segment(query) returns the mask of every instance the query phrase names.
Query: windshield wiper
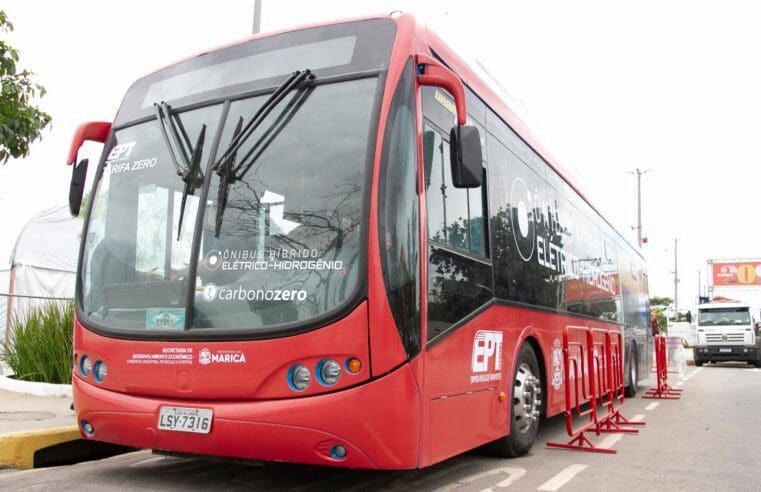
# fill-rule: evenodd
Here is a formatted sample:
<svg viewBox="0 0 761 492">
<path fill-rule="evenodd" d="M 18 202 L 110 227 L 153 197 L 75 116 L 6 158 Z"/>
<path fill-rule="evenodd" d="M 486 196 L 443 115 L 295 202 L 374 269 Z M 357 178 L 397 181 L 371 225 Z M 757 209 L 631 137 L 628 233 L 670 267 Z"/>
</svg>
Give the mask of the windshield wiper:
<svg viewBox="0 0 761 492">
<path fill-rule="evenodd" d="M 163 138 L 171 160 L 176 171 L 185 184 L 182 197 L 178 225 L 178 242 L 180 238 L 185 208 L 188 195 L 193 195 L 196 189 L 202 186 L 204 179 L 200 164 L 207 126 L 203 124 L 195 146 L 192 145 L 189 137 L 178 115 L 172 113 L 171 107 L 165 102 L 154 104 L 155 113 L 161 129 Z M 178 162 L 178 157 L 175 151 L 175 146 L 178 150 L 179 158 L 182 162 Z"/>
<path fill-rule="evenodd" d="M 220 164 L 215 165 L 216 171 L 220 178 L 217 201 L 217 210 L 215 224 L 215 237 L 219 237 L 223 215 L 223 211 L 226 205 L 230 185 L 233 180 L 235 163 L 237 155 L 237 151 L 231 154 Z M 240 135 L 243 123 L 243 117 L 240 117 L 233 134 L 233 141 Z"/>
<path fill-rule="evenodd" d="M 217 203 L 217 211 L 215 223 L 215 237 L 219 237 L 223 217 L 227 202 L 230 185 L 234 182 L 242 179 L 260 156 L 287 124 L 309 95 L 312 89 L 308 84 L 314 77 L 310 70 L 306 70 L 293 72 L 265 101 L 244 127 L 243 118 L 239 118 L 230 143 L 225 151 L 214 165 L 212 169 L 216 171 L 220 178 Z M 286 105 L 273 123 L 254 144 L 240 161 L 236 163 L 238 151 L 250 138 L 267 117 L 288 94 L 297 87 L 302 91 Z"/>
</svg>

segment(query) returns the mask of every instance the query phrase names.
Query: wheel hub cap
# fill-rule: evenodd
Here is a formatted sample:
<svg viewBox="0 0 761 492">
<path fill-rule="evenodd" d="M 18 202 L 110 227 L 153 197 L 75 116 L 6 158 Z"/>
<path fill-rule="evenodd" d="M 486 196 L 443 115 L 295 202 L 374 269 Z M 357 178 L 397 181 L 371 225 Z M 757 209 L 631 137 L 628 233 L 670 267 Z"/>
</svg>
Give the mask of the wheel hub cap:
<svg viewBox="0 0 761 492">
<path fill-rule="evenodd" d="M 527 432 L 535 421 L 539 418 L 540 412 L 541 401 L 539 397 L 542 391 L 540 381 L 533 373 L 528 364 L 524 363 L 518 367 L 514 383 L 513 399 L 514 409 L 513 413 L 514 417 L 513 425 L 516 430 L 521 433 Z"/>
</svg>

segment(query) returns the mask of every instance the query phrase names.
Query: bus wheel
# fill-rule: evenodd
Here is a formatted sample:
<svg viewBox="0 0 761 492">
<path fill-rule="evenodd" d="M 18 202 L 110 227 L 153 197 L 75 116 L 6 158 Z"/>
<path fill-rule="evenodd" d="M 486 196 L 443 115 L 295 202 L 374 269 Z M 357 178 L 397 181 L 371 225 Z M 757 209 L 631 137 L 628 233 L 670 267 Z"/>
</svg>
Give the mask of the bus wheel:
<svg viewBox="0 0 761 492">
<path fill-rule="evenodd" d="M 628 366 L 629 380 L 627 385 L 624 389 L 625 397 L 630 398 L 634 397 L 638 390 L 638 361 L 636 348 L 633 344 L 630 356 Z"/>
<path fill-rule="evenodd" d="M 491 443 L 490 448 L 493 453 L 499 456 L 511 458 L 521 456 L 527 453 L 536 439 L 542 407 L 541 397 L 543 384 L 536 356 L 531 346 L 527 343 L 522 346 L 517 359 L 515 372 L 512 381 L 512 404 L 510 408 L 510 434 Z"/>
</svg>

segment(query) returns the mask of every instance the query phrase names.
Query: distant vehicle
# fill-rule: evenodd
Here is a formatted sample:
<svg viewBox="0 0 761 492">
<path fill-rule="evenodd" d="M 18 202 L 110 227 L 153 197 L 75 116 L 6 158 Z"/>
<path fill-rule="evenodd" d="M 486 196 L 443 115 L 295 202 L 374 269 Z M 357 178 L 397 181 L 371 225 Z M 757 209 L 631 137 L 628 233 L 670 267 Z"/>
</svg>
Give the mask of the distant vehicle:
<svg viewBox="0 0 761 492">
<path fill-rule="evenodd" d="M 695 365 L 702 366 L 705 362 L 728 361 L 746 361 L 753 364 L 757 367 L 761 367 L 761 335 L 759 327 L 754 322 L 749 305 L 739 301 L 723 300 L 700 305 L 698 310 L 697 343 L 694 349 Z"/>
<path fill-rule="evenodd" d="M 105 141 L 88 207 L 79 263 L 74 338 L 73 400 L 84 438 L 174 452 L 364 468 L 402 469 L 424 467 L 489 442 L 502 457 L 526 454 L 534 441 L 542 418 L 560 414 L 567 408 L 562 339 L 567 327 L 622 340 L 621 379 L 630 395 L 651 365 L 647 275 L 643 258 L 571 184 L 515 115 L 444 42 L 408 15 L 327 24 L 258 37 L 192 57 L 142 78 L 129 89 L 114 122 L 92 122 L 79 127 L 67 162 L 72 163 L 83 140 Z M 85 160 L 74 168 L 69 204 L 74 214 L 81 208 Z"/>
</svg>

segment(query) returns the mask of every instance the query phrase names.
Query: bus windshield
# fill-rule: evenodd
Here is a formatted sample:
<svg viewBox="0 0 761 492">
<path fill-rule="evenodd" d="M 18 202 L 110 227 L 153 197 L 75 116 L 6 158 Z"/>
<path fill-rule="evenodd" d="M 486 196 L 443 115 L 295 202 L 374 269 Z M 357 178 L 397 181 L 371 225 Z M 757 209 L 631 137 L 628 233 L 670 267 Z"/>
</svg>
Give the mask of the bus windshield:
<svg viewBox="0 0 761 492">
<path fill-rule="evenodd" d="M 173 163 L 158 118 L 115 130 L 93 199 L 82 266 L 82 310 L 85 316 L 109 329 L 194 331 L 198 329 L 259 330 L 290 326 L 318 318 L 345 303 L 357 291 L 360 272 L 360 236 L 364 227 L 363 212 L 366 158 L 377 76 L 313 85 L 307 91 L 294 91 L 282 101 L 224 165 L 242 164 L 246 171 L 220 185 L 225 166 L 213 166 L 212 141 L 219 139 L 217 158 L 267 98 L 267 94 L 209 106 L 173 112 L 170 118 L 181 129 L 179 138 L 194 146 L 205 124 L 207 133 L 201 153 L 202 168 L 208 192 L 202 204 L 202 187 L 189 194 Z M 218 213 L 218 205 L 223 199 L 224 213 Z M 183 194 L 186 201 L 180 228 Z M 198 241 L 198 254 L 194 258 L 194 241 Z"/>
<path fill-rule="evenodd" d="M 699 311 L 698 325 L 702 326 L 727 325 L 749 325 L 751 322 L 749 308 L 746 307 L 742 308 L 729 308 L 703 309 Z"/>
</svg>

